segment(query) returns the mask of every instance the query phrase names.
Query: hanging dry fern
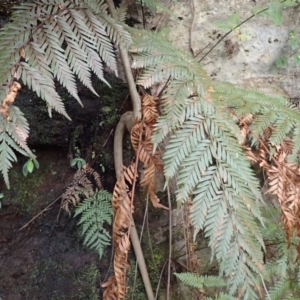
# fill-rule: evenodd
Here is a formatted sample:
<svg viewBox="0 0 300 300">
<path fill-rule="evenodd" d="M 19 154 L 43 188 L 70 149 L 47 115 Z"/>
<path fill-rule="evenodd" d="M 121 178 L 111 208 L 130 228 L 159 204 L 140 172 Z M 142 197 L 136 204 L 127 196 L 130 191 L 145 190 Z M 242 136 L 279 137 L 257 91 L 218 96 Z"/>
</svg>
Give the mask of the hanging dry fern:
<svg viewBox="0 0 300 300">
<path fill-rule="evenodd" d="M 7 118 L 9 114 L 9 109 L 11 105 L 15 100 L 16 97 L 18 93 L 21 88 L 21 86 L 18 82 L 14 81 L 10 88 L 10 92 L 8 94 L 4 99 L 0 107 L 0 113 L 1 113 Z"/>
<path fill-rule="evenodd" d="M 81 200 L 80 196 L 87 198 L 91 197 L 94 193 L 94 182 L 98 189 L 102 189 L 102 185 L 101 183 L 99 174 L 91 167 L 87 165 L 85 165 L 75 173 L 74 178 L 71 184 L 62 196 L 61 207 L 63 209 L 70 215 L 69 205 L 77 206 Z"/>
<path fill-rule="evenodd" d="M 157 121 L 159 114 L 158 115 L 157 105 L 158 99 L 150 95 L 147 94 L 142 97 L 142 120 L 136 123 L 131 132 L 131 139 L 133 147 L 137 154 L 138 159 L 143 163 L 144 169 L 143 178 L 141 181 L 141 186 L 145 187 L 149 193 L 150 199 L 152 203 L 155 208 L 159 208 L 168 209 L 167 207 L 159 203 L 159 199 L 156 194 L 156 172 L 161 172 L 163 169 L 163 164 L 160 158 L 160 154 L 157 148 L 153 154 L 154 147 L 152 141 L 154 126 Z"/>
<path fill-rule="evenodd" d="M 290 239 L 292 236 L 295 228 L 298 236 L 300 236 L 300 225 L 299 221 L 300 215 L 300 171 L 299 166 L 295 163 L 289 163 L 287 159 L 288 155 L 292 154 L 293 150 L 293 145 L 292 140 L 288 138 L 284 138 L 282 142 L 278 145 L 276 145 L 270 141 L 274 128 L 270 126 L 264 129 L 262 136 L 258 138 L 259 143 L 255 150 L 249 147 L 245 147 L 246 152 L 249 159 L 263 168 L 267 176 L 269 187 L 266 193 L 276 196 L 280 205 L 282 213 L 281 218 L 282 223 L 287 235 L 288 244 L 290 244 Z M 248 115 L 240 121 L 242 133 L 245 138 L 244 143 L 247 143 L 247 137 L 252 133 L 249 126 L 253 121 L 253 115 Z"/>
<path fill-rule="evenodd" d="M 101 286 L 106 288 L 103 295 L 104 299 L 116 299 L 120 300 L 125 298 L 127 288 L 126 283 L 126 273 L 128 266 L 128 252 L 130 248 L 130 236 L 129 238 L 133 209 L 132 196 L 133 192 L 132 187 L 137 178 L 136 165 L 132 163 L 130 166 L 124 169 L 117 182 L 114 189 L 112 202 L 114 213 L 113 234 L 113 238 L 115 250 L 114 259 L 114 275 L 105 283 Z"/>
</svg>

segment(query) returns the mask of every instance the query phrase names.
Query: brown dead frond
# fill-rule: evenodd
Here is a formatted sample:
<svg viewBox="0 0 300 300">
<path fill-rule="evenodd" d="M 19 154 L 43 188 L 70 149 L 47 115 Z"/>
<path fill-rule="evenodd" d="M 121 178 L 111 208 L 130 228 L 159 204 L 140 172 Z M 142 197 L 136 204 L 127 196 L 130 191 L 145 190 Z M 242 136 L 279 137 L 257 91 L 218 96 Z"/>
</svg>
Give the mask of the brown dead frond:
<svg viewBox="0 0 300 300">
<path fill-rule="evenodd" d="M 290 239 L 295 229 L 299 237 L 300 235 L 300 169 L 298 165 L 287 161 L 287 156 L 292 153 L 293 147 L 293 141 L 289 138 L 285 138 L 280 145 L 274 145 L 269 140 L 274 129 L 275 128 L 269 127 L 264 130 L 263 135 L 258 138 L 259 142 L 259 147 L 255 150 L 249 147 L 244 146 L 246 154 L 249 160 L 263 168 L 267 176 L 269 188 L 266 193 L 276 196 L 280 205 L 282 213 L 281 218 L 282 223 L 287 235 L 288 244 L 290 244 Z M 247 144 L 247 137 L 250 132 L 249 126 L 251 119 L 248 118 L 248 122 L 240 122 L 243 136 L 245 136 L 245 145 Z"/>
<path fill-rule="evenodd" d="M 84 196 L 86 198 L 90 197 L 94 194 L 95 190 L 94 191 L 94 186 L 99 189 L 102 189 L 102 185 L 100 180 L 100 176 L 91 166 L 85 165 L 75 173 L 73 181 L 62 196 L 61 207 L 63 209 L 70 215 L 69 205 L 77 206 L 81 200 L 80 196 Z"/>
<path fill-rule="evenodd" d="M 159 208 L 168 209 L 167 207 L 159 203 L 159 199 L 156 194 L 156 173 L 163 170 L 163 163 L 160 157 L 160 152 L 156 149 L 154 153 L 154 150 L 152 141 L 153 129 L 155 124 L 159 116 L 157 108 L 157 98 L 150 95 L 144 95 L 142 98 L 142 107 L 143 119 L 135 124 L 131 132 L 131 139 L 133 147 L 137 154 L 138 159 L 143 163 L 144 170 L 143 177 L 141 181 L 141 186 L 145 187 L 149 193 L 150 199 L 154 207 Z"/>
<path fill-rule="evenodd" d="M 15 80 L 10 88 L 10 91 L 4 99 L 0 107 L 0 112 L 7 118 L 9 114 L 9 109 L 11 105 L 15 100 L 16 97 L 18 93 L 21 88 L 21 84 L 20 84 L 17 82 Z"/>
<path fill-rule="evenodd" d="M 126 285 L 126 273 L 128 266 L 128 252 L 130 248 L 130 243 L 129 236 L 133 210 L 132 195 L 133 191 L 131 189 L 137 177 L 136 166 L 137 165 L 133 164 L 126 168 L 124 167 L 122 174 L 119 177 L 114 189 L 112 202 L 114 213 L 113 234 L 113 238 L 115 250 L 114 259 L 114 275 L 107 282 L 102 285 L 102 287 L 106 287 L 104 294 L 104 299 L 116 299 L 120 300 L 125 298 L 127 288 Z"/>
</svg>

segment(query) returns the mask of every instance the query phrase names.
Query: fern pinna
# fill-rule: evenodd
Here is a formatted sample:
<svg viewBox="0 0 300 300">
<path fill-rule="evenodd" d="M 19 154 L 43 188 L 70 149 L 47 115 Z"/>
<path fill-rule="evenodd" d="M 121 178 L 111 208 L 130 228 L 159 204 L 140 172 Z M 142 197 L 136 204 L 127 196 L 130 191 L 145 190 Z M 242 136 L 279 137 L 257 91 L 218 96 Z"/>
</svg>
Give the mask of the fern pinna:
<svg viewBox="0 0 300 300">
<path fill-rule="evenodd" d="M 78 225 L 80 225 L 82 230 L 81 235 L 84 236 L 84 244 L 98 253 L 100 258 L 102 257 L 104 248 L 111 243 L 111 237 L 108 231 L 104 227 L 104 223 L 111 225 L 113 212 L 112 211 L 111 199 L 112 195 L 108 192 L 104 190 L 97 190 L 90 198 L 85 198 L 76 208 L 74 216 L 81 215 Z"/>
<path fill-rule="evenodd" d="M 31 89 L 46 102 L 50 116 L 53 109 L 69 118 L 60 96 L 56 91 L 54 80 L 56 80 L 80 103 L 76 86 L 75 75 L 87 87 L 96 94 L 91 81 L 91 69 L 102 81 L 106 82 L 103 72 L 103 62 L 117 74 L 117 67 L 112 42 L 126 48 L 131 42 L 129 34 L 112 18 L 107 14 L 107 5 L 101 0 L 77 0 L 73 1 L 63 0 L 38 0 L 31 3 L 24 3 L 14 11 L 10 20 L 0 31 L 0 99 L 2 103 L 0 112 L 0 156 L 4 157 L 0 164 L 0 170 L 4 177 L 6 184 L 9 185 L 8 172 L 12 162 L 17 160 L 12 150 L 16 150 L 27 156 L 35 157 L 26 145 L 29 128 L 21 112 L 12 109 L 14 98 L 19 90 L 13 91 L 14 87 L 21 81 Z M 14 97 L 6 98 L 14 92 Z"/>
<path fill-rule="evenodd" d="M 164 154 L 164 171 L 167 181 L 176 176 L 178 185 L 176 196 L 178 202 L 182 203 L 188 200 L 189 196 L 193 195 L 190 216 L 195 229 L 195 236 L 199 230 L 204 230 L 205 234 L 210 240 L 209 244 L 212 249 L 212 258 L 216 257 L 220 264 L 220 272 L 227 280 L 230 296 L 238 292 L 245 299 L 258 299 L 255 276 L 264 270 L 262 251 L 265 248 L 260 228 L 262 219 L 259 207 L 262 203 L 259 186 L 244 151 L 248 144 L 259 149 L 259 138 L 267 128 L 273 127 L 269 140 L 279 145 L 287 134 L 294 130 L 293 145 L 289 158 L 294 161 L 299 148 L 299 139 L 300 115 L 285 98 L 273 95 L 267 95 L 254 91 L 246 91 L 229 84 L 212 82 L 198 63 L 191 55 L 176 48 L 167 40 L 163 33 L 156 34 L 143 31 L 131 30 L 135 43 L 131 49 L 134 59 L 133 66 L 144 69 L 137 82 L 147 88 L 159 83 L 163 89 L 161 104 L 162 113 L 156 125 L 153 140 L 156 147 L 166 137 L 170 135 L 169 143 Z M 249 127 L 249 131 L 244 133 L 242 120 L 251 113 L 255 121 Z"/>
</svg>

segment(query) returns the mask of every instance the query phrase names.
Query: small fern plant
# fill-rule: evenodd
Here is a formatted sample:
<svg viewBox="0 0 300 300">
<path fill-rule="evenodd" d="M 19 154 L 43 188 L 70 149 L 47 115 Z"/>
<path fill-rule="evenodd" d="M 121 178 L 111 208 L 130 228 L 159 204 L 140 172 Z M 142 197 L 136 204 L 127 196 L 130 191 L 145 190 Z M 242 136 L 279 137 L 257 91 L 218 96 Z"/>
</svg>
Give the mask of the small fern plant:
<svg viewBox="0 0 300 300">
<path fill-rule="evenodd" d="M 76 207 L 74 217 L 81 215 L 78 224 L 81 229 L 81 234 L 84 238 L 83 243 L 89 248 L 97 252 L 101 260 L 105 247 L 111 244 L 111 237 L 108 231 L 104 227 L 105 223 L 111 226 L 113 212 L 111 202 L 112 195 L 108 192 L 104 190 L 96 190 L 93 196 L 85 199 Z"/>
<path fill-rule="evenodd" d="M 32 3 L 25 3 L 18 7 L 13 13 L 10 20 L 0 31 L 0 98 L 2 102 L 0 109 L 0 170 L 9 188 L 8 172 L 16 158 L 14 150 L 35 160 L 35 155 L 31 152 L 26 143 L 29 132 L 29 126 L 23 114 L 13 103 L 21 87 L 20 81 L 38 94 L 46 103 L 50 117 L 53 109 L 67 118 L 69 118 L 61 98 L 55 87 L 55 81 L 62 86 L 81 104 L 77 91 L 76 82 L 76 77 L 95 94 L 97 94 L 91 82 L 91 71 L 95 73 L 99 79 L 107 83 L 104 77 L 103 68 L 104 63 L 117 75 L 117 66 L 114 51 L 113 43 L 127 49 L 131 41 L 130 36 L 119 23 L 108 14 L 107 6 L 103 0 L 37 0 Z"/>
</svg>

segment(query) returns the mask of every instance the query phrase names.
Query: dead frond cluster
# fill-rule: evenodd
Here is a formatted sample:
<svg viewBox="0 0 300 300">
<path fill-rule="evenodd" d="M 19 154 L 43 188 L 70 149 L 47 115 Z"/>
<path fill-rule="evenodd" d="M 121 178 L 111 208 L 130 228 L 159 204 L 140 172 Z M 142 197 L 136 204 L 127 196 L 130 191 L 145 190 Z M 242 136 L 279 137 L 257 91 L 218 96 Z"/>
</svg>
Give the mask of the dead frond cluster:
<svg viewBox="0 0 300 300">
<path fill-rule="evenodd" d="M 144 176 L 140 182 L 141 186 L 146 188 L 154 207 L 168 209 L 168 208 L 161 204 L 156 194 L 156 181 L 155 183 L 156 171 L 163 171 L 163 164 L 158 149 L 153 154 L 153 147 L 152 138 L 154 126 L 158 118 L 157 103 L 158 99 L 150 95 L 144 95 L 142 98 L 142 112 L 143 118 L 135 124 L 131 131 L 131 141 L 137 157 L 135 163 L 124 169 L 115 186 L 113 197 L 114 220 L 113 229 L 113 237 L 115 249 L 114 264 L 114 270 L 115 274 L 105 283 L 101 286 L 106 288 L 104 295 L 104 299 L 124 299 L 126 294 L 126 273 L 128 266 L 128 261 L 127 257 L 130 246 L 129 236 L 133 210 L 133 204 L 134 184 L 137 177 L 137 164 L 139 160 L 144 166 Z"/>
<path fill-rule="evenodd" d="M 20 84 L 16 81 L 14 81 L 10 88 L 10 91 L 4 99 L 0 107 L 0 113 L 1 113 L 7 118 L 9 114 L 9 109 L 11 105 L 15 100 L 16 97 L 18 93 L 21 88 L 21 84 Z"/>
<path fill-rule="evenodd" d="M 99 174 L 91 167 L 87 165 L 85 165 L 75 173 L 73 181 L 62 196 L 61 207 L 63 209 L 70 215 L 70 211 L 69 206 L 70 204 L 76 207 L 80 203 L 81 199 L 80 196 L 87 198 L 91 197 L 95 193 L 94 184 L 101 191 L 102 187 Z"/>
<path fill-rule="evenodd" d="M 270 141 L 270 138 L 274 129 L 271 127 L 267 127 L 264 131 L 263 135 L 258 138 L 259 143 L 255 150 L 249 147 L 245 147 L 248 158 L 253 162 L 259 165 L 266 173 L 269 187 L 266 193 L 276 196 L 280 205 L 282 211 L 281 220 L 287 235 L 288 245 L 295 229 L 298 236 L 300 236 L 300 225 L 299 221 L 300 215 L 300 169 L 298 164 L 288 162 L 288 155 L 291 155 L 293 150 L 293 141 L 289 138 L 284 138 L 282 142 L 278 145 L 276 145 Z M 251 133 L 248 126 L 253 120 L 251 115 L 241 120 L 243 137 L 247 138 L 247 135 Z"/>
<path fill-rule="evenodd" d="M 157 172 L 162 172 L 163 168 L 163 163 L 160 157 L 160 154 L 157 148 L 153 154 L 153 149 L 154 149 L 152 141 L 154 126 L 157 121 L 159 115 L 157 108 L 158 99 L 150 95 L 147 94 L 142 97 L 142 111 L 143 119 L 135 124 L 131 132 L 131 139 L 133 147 L 136 152 L 137 158 L 143 163 L 144 171 L 144 176 L 140 183 L 144 187 L 146 188 L 149 194 L 151 202 L 155 208 L 159 208 L 168 209 L 168 208 L 160 203 L 158 202 L 160 201 L 156 194 L 156 180 L 155 180 Z"/>
<path fill-rule="evenodd" d="M 116 184 L 114 189 L 112 202 L 114 214 L 113 233 L 113 238 L 115 250 L 114 259 L 114 274 L 107 282 L 102 285 L 102 287 L 106 288 L 103 295 L 104 299 L 110 300 L 117 299 L 125 299 L 127 287 L 126 286 L 126 273 L 128 266 L 128 252 L 130 248 L 130 229 L 133 211 L 132 194 L 133 192 L 132 187 L 137 177 L 136 166 L 135 164 L 131 164 L 130 166 L 124 169 Z"/>
</svg>

